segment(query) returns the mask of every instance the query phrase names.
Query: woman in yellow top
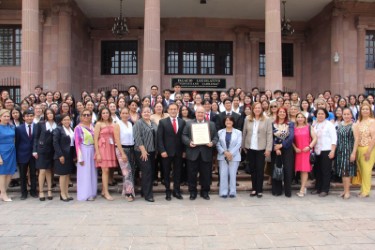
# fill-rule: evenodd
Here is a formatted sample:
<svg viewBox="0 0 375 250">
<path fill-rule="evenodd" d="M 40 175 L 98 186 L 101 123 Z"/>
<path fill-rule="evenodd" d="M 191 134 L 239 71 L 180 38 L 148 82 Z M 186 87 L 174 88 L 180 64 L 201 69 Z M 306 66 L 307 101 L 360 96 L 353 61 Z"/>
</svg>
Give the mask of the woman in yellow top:
<svg viewBox="0 0 375 250">
<path fill-rule="evenodd" d="M 375 142 L 375 122 L 373 113 L 370 104 L 364 102 L 360 107 L 358 123 L 356 124 L 356 128 L 354 128 L 358 130 L 359 139 L 358 137 L 358 151 L 357 164 L 362 178 L 362 182 L 360 192 L 358 196 L 362 198 L 369 197 L 370 192 L 371 188 L 371 181 L 372 169 L 374 165 L 375 161 L 375 154 L 373 149 Z"/>
</svg>

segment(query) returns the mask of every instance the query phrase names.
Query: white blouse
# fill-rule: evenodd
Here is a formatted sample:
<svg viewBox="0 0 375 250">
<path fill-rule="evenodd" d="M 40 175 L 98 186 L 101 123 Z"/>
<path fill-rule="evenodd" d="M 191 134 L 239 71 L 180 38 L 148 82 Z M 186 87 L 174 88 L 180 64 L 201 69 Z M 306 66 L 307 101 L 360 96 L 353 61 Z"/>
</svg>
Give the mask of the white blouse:
<svg viewBox="0 0 375 250">
<path fill-rule="evenodd" d="M 67 136 L 68 135 L 70 138 L 70 145 L 71 147 L 74 146 L 74 133 L 72 129 L 71 128 L 67 129 L 64 125 L 63 128 Z"/>
<path fill-rule="evenodd" d="M 320 123 L 318 122 L 313 126 L 316 132 L 317 136 L 317 142 L 315 146 L 315 153 L 320 156 L 321 151 L 330 151 L 332 145 L 336 145 L 337 143 L 337 135 L 335 127 L 330 121 L 324 120 L 324 121 Z"/>
<path fill-rule="evenodd" d="M 127 126 L 125 125 L 123 121 L 119 120 L 117 124 L 119 125 L 120 129 L 120 139 L 121 145 L 128 146 L 132 146 L 134 145 L 134 141 L 132 124 L 131 122 L 127 122 Z"/>
</svg>

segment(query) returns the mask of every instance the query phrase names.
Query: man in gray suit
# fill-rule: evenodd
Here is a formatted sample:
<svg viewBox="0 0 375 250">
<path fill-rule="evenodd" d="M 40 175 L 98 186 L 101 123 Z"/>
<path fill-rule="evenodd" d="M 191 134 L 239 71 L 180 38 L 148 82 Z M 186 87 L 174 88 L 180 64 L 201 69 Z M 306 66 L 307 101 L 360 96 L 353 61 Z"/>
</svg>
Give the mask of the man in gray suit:
<svg viewBox="0 0 375 250">
<path fill-rule="evenodd" d="M 183 131 L 182 136 L 182 140 L 186 147 L 186 153 L 188 172 L 188 179 L 190 196 L 190 200 L 195 200 L 197 196 L 197 176 L 198 170 L 200 177 L 201 193 L 201 197 L 207 200 L 211 199 L 209 196 L 210 186 L 212 165 L 213 153 L 213 149 L 216 144 L 218 140 L 217 129 L 216 131 L 215 123 L 209 121 L 205 121 L 204 117 L 205 115 L 205 111 L 203 107 L 198 107 L 195 113 L 196 119 L 192 121 L 187 123 Z M 191 127 L 193 123 L 203 123 L 208 122 L 211 142 L 205 145 L 194 145 L 192 138 Z"/>
</svg>

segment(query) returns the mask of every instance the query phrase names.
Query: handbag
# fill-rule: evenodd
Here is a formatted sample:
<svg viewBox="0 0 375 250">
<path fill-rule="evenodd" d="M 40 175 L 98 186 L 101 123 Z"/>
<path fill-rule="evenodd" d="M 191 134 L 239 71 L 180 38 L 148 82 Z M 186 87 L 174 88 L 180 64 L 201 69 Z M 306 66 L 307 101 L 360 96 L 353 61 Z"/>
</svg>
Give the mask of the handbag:
<svg viewBox="0 0 375 250">
<path fill-rule="evenodd" d="M 272 178 L 278 181 L 283 181 L 284 175 L 282 160 L 279 157 L 281 156 L 277 156 L 275 160 L 274 168 L 273 169 Z"/>
<path fill-rule="evenodd" d="M 312 150 L 310 150 L 310 156 L 309 158 L 310 164 L 314 165 L 316 161 L 316 155 L 314 151 Z M 310 141 L 312 141 L 311 132 L 311 127 L 309 124 L 309 129 Z"/>
</svg>

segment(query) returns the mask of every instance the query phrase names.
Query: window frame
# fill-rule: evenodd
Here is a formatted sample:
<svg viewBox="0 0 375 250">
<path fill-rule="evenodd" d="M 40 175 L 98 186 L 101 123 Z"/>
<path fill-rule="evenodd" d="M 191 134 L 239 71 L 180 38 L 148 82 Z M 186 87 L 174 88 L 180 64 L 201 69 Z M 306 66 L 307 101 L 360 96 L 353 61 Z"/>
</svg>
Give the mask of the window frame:
<svg viewBox="0 0 375 250">
<path fill-rule="evenodd" d="M 138 40 L 102 40 L 101 43 L 101 75 L 138 75 L 139 61 L 138 44 Z M 127 57 L 131 56 L 133 61 L 127 60 L 121 60 L 122 56 Z M 115 54 L 117 48 L 122 53 Z M 111 58 L 116 56 L 117 60 L 113 61 Z M 126 55 L 127 52 L 135 53 L 131 55 Z M 112 73 L 112 70 L 117 70 L 118 74 L 117 72 Z M 117 63 L 117 66 L 113 66 L 113 63 Z M 127 69 L 128 70 L 132 71 L 127 73 Z M 123 69 L 126 72 L 122 72 Z M 122 54 L 123 51 L 125 54 Z M 121 66 L 124 65 L 124 67 Z"/>
<path fill-rule="evenodd" d="M 294 43 L 292 42 L 284 42 L 286 43 L 282 43 L 282 76 L 285 77 L 294 77 Z M 266 59 L 265 46 L 265 42 L 259 42 L 259 46 L 258 53 L 259 54 L 258 59 L 259 66 L 258 75 L 260 77 L 265 77 L 266 75 Z M 290 49 L 291 53 L 289 58 L 286 57 L 286 55 L 284 51 L 288 50 L 286 49 Z M 291 64 L 290 68 L 287 69 L 286 66 L 287 64 Z M 291 48 L 287 48 L 289 45 Z M 288 71 L 292 73 L 287 73 Z M 289 63 L 288 60 L 286 59 L 289 59 Z"/>
<path fill-rule="evenodd" d="M 365 50 L 364 52 L 365 56 L 365 69 L 368 70 L 375 70 L 375 30 L 366 30 L 365 39 Z M 369 57 L 372 57 L 372 60 L 369 60 Z M 372 39 L 371 37 L 372 35 Z"/>
<path fill-rule="evenodd" d="M 189 75 L 210 76 L 217 75 L 228 76 L 233 75 L 233 41 L 212 41 L 190 40 L 165 40 L 165 66 L 164 75 Z M 192 57 L 196 60 L 183 60 L 187 57 Z M 170 56 L 175 56 L 174 60 L 169 59 Z M 223 47 L 227 47 L 226 50 L 219 49 Z M 207 67 L 202 67 L 202 65 L 207 65 Z M 201 59 L 205 57 L 206 60 Z"/>
<path fill-rule="evenodd" d="M 12 31 L 12 38 L 11 45 L 9 46 L 13 47 L 9 50 L 1 49 L 1 45 L 0 48 L 0 67 L 19 66 L 21 66 L 22 48 L 22 26 L 20 25 L 0 25 L 0 29 L 11 29 Z M 10 52 L 11 56 L 5 59 L 2 57 L 6 52 Z M 2 60 L 7 60 L 5 61 L 11 60 L 11 64 L 1 64 Z M 0 45 L 3 41 L 3 39 L 0 39 Z M 17 57 L 17 52 L 19 52 L 19 57 Z M 19 30 L 19 34 L 17 34 L 17 30 Z"/>
</svg>

